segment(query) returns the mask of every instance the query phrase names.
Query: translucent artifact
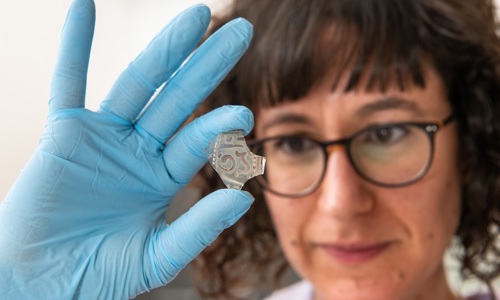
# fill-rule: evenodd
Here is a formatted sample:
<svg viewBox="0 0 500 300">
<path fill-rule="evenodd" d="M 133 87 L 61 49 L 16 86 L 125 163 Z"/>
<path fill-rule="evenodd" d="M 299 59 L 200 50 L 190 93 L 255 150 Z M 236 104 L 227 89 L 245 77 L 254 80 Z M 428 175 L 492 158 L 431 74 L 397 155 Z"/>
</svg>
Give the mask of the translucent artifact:
<svg viewBox="0 0 500 300">
<path fill-rule="evenodd" d="M 242 130 L 236 130 L 219 134 L 216 138 L 212 140 L 206 149 L 206 153 L 210 163 L 221 178 L 224 183 L 228 188 L 240 190 L 247 181 L 251 178 L 263 174 L 265 166 L 265 157 L 253 154 L 248 147 L 245 141 Z"/>
</svg>

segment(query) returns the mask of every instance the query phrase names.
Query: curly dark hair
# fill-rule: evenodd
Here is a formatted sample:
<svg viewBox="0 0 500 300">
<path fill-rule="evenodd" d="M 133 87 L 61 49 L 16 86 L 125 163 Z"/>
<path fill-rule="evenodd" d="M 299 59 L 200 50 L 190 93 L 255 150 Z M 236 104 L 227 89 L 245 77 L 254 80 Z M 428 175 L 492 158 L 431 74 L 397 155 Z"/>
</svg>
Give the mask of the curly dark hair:
<svg viewBox="0 0 500 300">
<path fill-rule="evenodd" d="M 459 249 L 455 254 L 462 263 L 461 273 L 464 278 L 476 277 L 488 285 L 500 272 L 500 245 L 498 241 L 500 218 L 500 41 L 496 31 L 495 8 L 492 0 L 261 0 L 236 0 L 224 15 L 214 19 L 211 33 L 235 17 L 244 17 L 254 25 L 254 38 L 250 48 L 239 63 L 199 110 L 198 115 L 225 104 L 244 105 L 252 109 L 257 120 L 260 108 L 273 106 L 288 101 L 294 101 L 309 92 L 313 85 L 327 76 L 333 76 L 334 89 L 342 76 L 348 76 L 347 91 L 360 87 L 362 76 L 367 76 L 366 90 L 379 89 L 383 91 L 391 84 L 396 84 L 402 90 L 410 83 L 425 88 L 423 68 L 428 65 L 435 69 L 444 81 L 459 129 L 461 170 L 462 174 L 462 209 L 460 225 L 456 233 Z M 207 298 L 230 299 L 241 298 L 241 291 L 250 286 L 275 286 L 288 266 L 282 254 L 263 196 L 262 189 L 256 182 L 250 181 L 246 188 L 256 197 L 256 202 L 247 214 L 234 226 L 227 230 L 197 258 L 194 264 L 197 269 L 199 291 Z M 224 186 L 209 165 L 200 172 L 199 183 L 204 194 Z"/>
</svg>

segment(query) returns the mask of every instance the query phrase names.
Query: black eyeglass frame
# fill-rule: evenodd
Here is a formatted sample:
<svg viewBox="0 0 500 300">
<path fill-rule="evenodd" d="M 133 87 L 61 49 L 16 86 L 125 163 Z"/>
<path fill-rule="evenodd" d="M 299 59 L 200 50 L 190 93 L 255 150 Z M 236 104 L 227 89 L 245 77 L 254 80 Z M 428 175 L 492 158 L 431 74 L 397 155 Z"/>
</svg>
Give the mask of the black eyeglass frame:
<svg viewBox="0 0 500 300">
<path fill-rule="evenodd" d="M 330 141 L 320 141 L 309 138 L 310 141 L 315 143 L 321 147 L 325 158 L 322 172 L 317 183 L 312 186 L 301 193 L 295 194 L 285 194 L 271 189 L 267 183 L 260 178 L 261 176 L 257 177 L 257 181 L 261 186 L 274 194 L 285 197 L 296 198 L 303 197 L 312 193 L 320 186 L 324 178 L 326 172 L 329 155 L 328 148 L 335 145 L 342 145 L 346 152 L 349 162 L 359 176 L 370 183 L 387 188 L 394 188 L 406 186 L 415 183 L 426 175 L 433 161 L 435 145 L 435 134 L 441 129 L 450 123 L 454 120 L 454 115 L 452 114 L 438 122 L 398 122 L 369 126 L 355 133 L 349 137 Z M 402 183 L 392 184 L 382 183 L 372 179 L 364 174 L 355 163 L 351 153 L 351 144 L 354 139 L 367 131 L 373 130 L 377 128 L 385 128 L 395 126 L 414 126 L 420 128 L 426 133 L 430 143 L 430 153 L 428 161 L 418 176 Z M 278 140 L 284 138 L 295 138 L 292 134 L 291 136 L 277 136 L 260 139 L 249 140 L 247 144 L 253 153 L 257 147 L 262 147 L 262 144 L 271 140 Z M 304 138 L 301 136 L 294 136 L 298 138 Z"/>
</svg>

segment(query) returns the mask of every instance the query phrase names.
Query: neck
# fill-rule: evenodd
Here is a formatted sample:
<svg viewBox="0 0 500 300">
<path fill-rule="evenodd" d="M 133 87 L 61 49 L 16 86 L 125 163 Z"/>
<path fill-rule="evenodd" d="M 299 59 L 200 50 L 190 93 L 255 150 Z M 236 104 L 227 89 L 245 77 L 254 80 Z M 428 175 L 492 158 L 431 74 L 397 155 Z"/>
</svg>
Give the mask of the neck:
<svg viewBox="0 0 500 300">
<path fill-rule="evenodd" d="M 440 266 L 438 270 L 433 274 L 425 279 L 425 282 L 420 282 L 416 283 L 413 287 L 415 289 L 408 289 L 406 294 L 398 296 L 394 295 L 394 299 L 415 300 L 426 300 L 430 299 L 451 300 L 457 300 L 462 299 L 454 295 L 448 284 L 443 266 Z M 316 290 L 313 297 L 314 300 L 325 300 L 332 298 L 321 294 Z"/>
</svg>

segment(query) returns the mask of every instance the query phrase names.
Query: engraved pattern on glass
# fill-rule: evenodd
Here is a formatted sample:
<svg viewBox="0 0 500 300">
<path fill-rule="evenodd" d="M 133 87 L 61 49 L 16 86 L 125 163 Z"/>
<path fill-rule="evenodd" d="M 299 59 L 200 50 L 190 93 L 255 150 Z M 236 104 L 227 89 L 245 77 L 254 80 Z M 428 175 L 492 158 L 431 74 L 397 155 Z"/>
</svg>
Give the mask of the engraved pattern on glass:
<svg viewBox="0 0 500 300">
<path fill-rule="evenodd" d="M 252 153 L 246 144 L 242 130 L 236 130 L 219 134 L 216 138 L 212 140 L 206 149 L 206 153 L 210 163 L 219 175 L 224 183 L 228 188 L 240 190 L 247 181 L 251 178 L 263 174 L 265 166 L 265 157 L 259 156 Z"/>
</svg>

